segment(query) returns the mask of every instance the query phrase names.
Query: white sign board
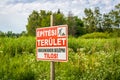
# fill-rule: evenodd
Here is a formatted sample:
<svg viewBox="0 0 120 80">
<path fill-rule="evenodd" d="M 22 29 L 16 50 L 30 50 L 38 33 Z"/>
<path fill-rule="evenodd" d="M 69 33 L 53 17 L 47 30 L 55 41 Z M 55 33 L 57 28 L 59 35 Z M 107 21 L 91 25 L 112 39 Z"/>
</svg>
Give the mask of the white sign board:
<svg viewBox="0 0 120 80">
<path fill-rule="evenodd" d="M 36 29 L 36 46 L 37 56 L 37 60 L 41 60 L 56 61 L 67 61 L 68 59 L 68 39 L 67 41 L 68 37 L 68 26 L 66 25 L 62 25 L 60 26 L 55 26 L 51 27 L 39 28 Z"/>
</svg>

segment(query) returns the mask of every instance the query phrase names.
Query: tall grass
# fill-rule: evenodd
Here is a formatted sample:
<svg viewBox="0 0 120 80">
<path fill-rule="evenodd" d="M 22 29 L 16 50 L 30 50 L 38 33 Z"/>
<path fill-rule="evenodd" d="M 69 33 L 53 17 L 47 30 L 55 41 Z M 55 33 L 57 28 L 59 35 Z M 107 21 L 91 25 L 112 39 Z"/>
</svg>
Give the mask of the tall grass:
<svg viewBox="0 0 120 80">
<path fill-rule="evenodd" d="M 0 50 L 3 51 L 4 54 L 10 54 L 11 56 L 15 56 L 15 54 L 19 54 L 30 53 L 34 53 L 35 51 L 35 44 L 36 46 L 35 42 L 35 38 L 33 37 L 22 37 L 18 38 L 0 38 L 0 43 L 1 45 Z"/>
<path fill-rule="evenodd" d="M 69 58 L 68 62 L 64 63 L 60 62 L 56 62 L 55 65 L 55 79 L 58 80 L 120 80 L 120 38 L 114 39 L 116 38 L 110 39 L 88 39 L 74 38 L 70 37 L 68 41 L 69 49 Z M 49 80 L 50 78 L 50 66 L 49 62 L 45 61 L 38 61 L 36 60 L 35 43 L 35 38 L 33 37 L 22 37 L 20 38 L 0 38 L 0 80 Z"/>
<path fill-rule="evenodd" d="M 13 56 L 15 57 L 8 56 L 10 55 L 5 55 L 5 56 L 1 54 L 0 55 L 0 62 L 1 60 L 0 65 L 0 79 L 3 80 L 38 80 L 38 79 L 42 80 L 46 79 L 49 80 L 49 63 L 47 62 L 40 62 L 36 61 L 35 55 L 33 54 L 22 54 L 22 56 L 18 54 L 18 55 Z"/>
<path fill-rule="evenodd" d="M 103 51 L 107 52 L 105 53 L 110 52 L 115 50 L 119 50 L 120 48 L 120 38 L 116 38 L 106 39 L 88 39 L 74 38 L 69 38 L 68 42 L 69 48 L 70 48 L 74 49 L 72 50 L 76 52 L 79 51 L 81 51 L 85 53 L 93 53 L 98 52 L 98 53 L 102 51 Z"/>
</svg>

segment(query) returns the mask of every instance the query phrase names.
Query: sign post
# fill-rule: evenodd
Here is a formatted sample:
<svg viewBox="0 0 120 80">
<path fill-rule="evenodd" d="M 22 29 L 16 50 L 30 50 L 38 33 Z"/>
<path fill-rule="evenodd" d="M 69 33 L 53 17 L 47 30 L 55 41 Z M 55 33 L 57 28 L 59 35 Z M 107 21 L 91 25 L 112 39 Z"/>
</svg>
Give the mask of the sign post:
<svg viewBox="0 0 120 80">
<path fill-rule="evenodd" d="M 54 61 L 51 61 L 50 66 L 50 80 L 55 80 L 55 66 L 54 63 L 55 65 Z M 50 17 L 51 21 L 50 19 L 51 25 L 52 28 L 53 24 L 53 17 L 52 13 Z"/>
<path fill-rule="evenodd" d="M 39 28 L 35 31 L 37 32 L 36 35 L 36 46 L 37 56 L 37 60 L 41 60 L 52 61 L 62 62 L 60 61 L 64 62 L 62 61 L 66 62 L 68 60 L 68 56 L 67 43 L 67 32 L 66 34 L 67 29 L 67 25 L 63 25 L 59 26 L 56 26 L 43 28 Z"/>
<path fill-rule="evenodd" d="M 55 80 L 55 67 L 54 62 L 67 62 L 68 60 L 68 39 L 67 41 L 68 37 L 68 26 L 66 25 L 53 26 L 53 17 L 51 14 L 51 27 L 39 28 L 36 29 L 36 44 L 37 60 L 42 60 L 51 61 L 50 66 L 51 71 L 50 74 L 50 78 L 51 80 Z"/>
</svg>

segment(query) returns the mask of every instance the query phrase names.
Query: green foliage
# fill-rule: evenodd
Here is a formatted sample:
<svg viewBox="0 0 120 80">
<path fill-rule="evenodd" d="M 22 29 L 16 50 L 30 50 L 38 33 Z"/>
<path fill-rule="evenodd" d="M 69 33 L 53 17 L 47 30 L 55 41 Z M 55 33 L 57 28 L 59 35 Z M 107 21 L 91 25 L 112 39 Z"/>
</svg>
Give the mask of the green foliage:
<svg viewBox="0 0 120 80">
<path fill-rule="evenodd" d="M 41 12 L 39 14 L 37 11 L 33 11 L 31 15 L 30 13 L 28 20 L 28 24 L 26 26 L 27 31 L 28 35 L 34 36 L 35 34 L 36 28 L 41 25 L 41 24 L 43 20 L 41 20 L 40 15 L 44 16 L 45 15 L 47 14 L 42 14 L 45 12 L 41 10 Z"/>
<path fill-rule="evenodd" d="M 22 31 L 21 33 L 14 33 L 11 31 L 6 32 L 8 33 L 0 31 L 0 37 L 6 37 L 13 38 L 17 38 L 21 36 L 27 36 L 26 31 Z"/>
<path fill-rule="evenodd" d="M 117 38 L 115 37 L 120 37 L 120 29 L 114 29 L 114 31 L 109 33 L 110 37 Z"/>
<path fill-rule="evenodd" d="M 11 56 L 15 56 L 17 54 L 31 53 L 33 53 L 35 50 L 35 38 L 31 37 L 22 37 L 18 38 L 0 38 L 1 45 L 0 50 L 2 50 L 4 54 L 5 54 L 9 53 Z"/>
<path fill-rule="evenodd" d="M 93 39 L 89 39 L 77 38 L 69 38 L 68 43 L 69 48 L 70 48 L 75 52 L 79 51 L 83 51 L 84 53 L 91 54 L 95 52 L 95 51 L 98 52 L 104 51 L 105 52 L 114 51 L 113 48 L 114 50 L 113 46 L 118 46 L 116 47 L 120 48 L 119 44 L 120 46 L 119 39 L 120 40 L 118 37 L 117 39 L 119 40 L 114 39 L 109 38 L 111 39 L 104 39 L 100 38 L 96 39 L 98 38 Z M 115 44 L 113 43 L 117 43 L 117 45 Z"/>
<path fill-rule="evenodd" d="M 87 33 L 100 32 L 106 32 L 110 33 L 114 32 L 114 29 L 118 29 L 119 31 L 120 23 L 120 19 L 119 12 L 120 14 L 119 8 L 120 10 L 120 4 L 119 4 L 115 6 L 114 10 L 111 10 L 110 12 L 103 14 L 100 13 L 100 11 L 99 7 L 95 7 L 93 11 L 91 8 L 86 9 L 88 8 L 85 8 L 84 11 L 85 15 L 82 20 L 77 16 L 73 16 L 72 12 L 69 12 L 67 17 L 65 17 L 65 16 L 62 12 L 61 13 L 59 8 L 58 11 L 53 13 L 50 11 L 40 10 L 40 12 L 34 10 L 29 16 L 28 18 L 28 22 L 26 26 L 27 31 L 28 35 L 32 36 L 36 36 L 35 35 L 36 28 L 46 27 L 50 26 L 50 15 L 53 14 L 53 24 L 54 26 L 58 25 L 62 25 L 67 24 L 69 28 L 68 29 L 68 34 L 74 36 L 74 37 L 78 37 L 82 35 Z M 116 33 L 119 34 L 119 32 Z"/>
<path fill-rule="evenodd" d="M 8 52 L 6 55 L 4 55 L 0 53 L 0 62 L 1 60 L 0 67 L 0 79 L 2 80 L 6 80 L 10 79 L 11 80 L 36 80 L 40 79 L 41 80 L 46 79 L 48 80 L 49 78 L 49 73 L 48 75 L 49 71 L 49 63 L 47 62 L 40 62 L 36 61 L 35 56 L 34 54 L 29 54 L 25 53 L 27 54 L 22 54 L 22 56 L 20 55 L 15 55 L 14 57 L 10 57 Z M 46 68 L 45 66 L 46 64 Z"/>
<path fill-rule="evenodd" d="M 69 24 L 68 25 L 69 29 L 68 27 L 69 36 L 70 35 L 77 37 L 80 35 L 86 34 L 85 33 L 85 28 L 84 30 L 83 26 L 84 28 L 83 21 L 76 16 L 70 15 L 68 15 L 68 18 L 64 16 L 64 14 L 60 12 L 60 10 L 58 10 L 58 11 L 53 13 L 49 11 L 47 12 L 43 10 L 39 11 L 41 12 L 34 11 L 29 15 L 28 22 L 26 27 L 28 35 L 32 36 L 36 36 L 35 35 L 36 28 L 46 27 L 50 26 L 50 15 L 53 14 L 53 24 L 54 26 L 59 25 Z"/>
<path fill-rule="evenodd" d="M 73 16 L 71 12 L 70 11 L 67 19 L 67 23 L 69 28 L 68 29 L 68 34 L 73 36 L 76 37 L 80 36 L 81 35 L 85 34 L 85 29 L 84 28 L 83 21 L 79 18 L 77 16 Z"/>
<path fill-rule="evenodd" d="M 94 12 L 90 9 L 85 8 L 87 9 L 84 10 L 85 16 L 83 19 L 84 21 L 84 25 L 87 33 L 91 33 L 97 31 L 97 28 L 95 22 L 96 24 L 95 15 L 94 17 Z"/>
<path fill-rule="evenodd" d="M 58 80 L 120 80 L 120 39 L 118 38 L 104 39 L 98 38 L 100 39 L 89 39 L 77 38 L 69 37 L 68 42 L 69 47 L 68 50 L 69 54 L 69 58 L 68 62 L 55 62 L 55 79 Z M 17 39 L 11 38 L 0 38 L 0 79 L 3 80 L 49 80 L 50 78 L 50 63 L 45 61 L 38 61 L 36 60 L 35 43 L 35 37 L 22 37 L 20 38 L 15 38 Z M 13 56 L 10 55 L 14 55 L 12 53 L 16 54 Z M 11 46 L 8 45 L 13 45 Z M 15 49 L 17 48 L 18 50 Z"/>
<path fill-rule="evenodd" d="M 86 34 L 80 37 L 83 38 L 87 39 L 100 38 L 105 38 L 105 39 L 110 37 L 108 33 L 97 32 L 93 32 L 95 33 Z"/>
<path fill-rule="evenodd" d="M 5 37 L 5 35 L 1 30 L 0 33 L 0 37 Z"/>
<path fill-rule="evenodd" d="M 79 38 L 79 39 L 72 38 L 72 40 L 70 37 L 70 41 L 75 40 L 70 44 L 73 44 L 73 46 L 77 46 L 77 52 L 75 52 L 72 50 L 72 45 L 68 46 L 71 47 L 69 50 L 69 59 L 68 63 L 61 63 L 57 64 L 57 68 L 60 68 L 57 70 L 59 74 L 58 73 L 57 79 L 60 80 L 92 80 L 119 80 L 120 78 L 120 68 L 120 63 L 119 59 L 120 53 L 120 39 L 83 39 Z M 74 45 L 73 43 L 77 44 L 79 45 Z M 63 67 L 60 67 L 61 66 Z"/>
<path fill-rule="evenodd" d="M 98 31 L 99 32 L 113 32 L 115 28 L 116 29 L 119 29 L 120 25 L 120 15 L 119 17 L 120 10 L 119 12 L 120 8 L 120 4 L 116 5 L 114 10 L 112 10 L 109 12 L 105 14 L 101 14 L 99 8 L 100 7 L 95 7 L 94 11 L 91 9 L 89 8 L 88 10 L 87 8 L 84 10 L 85 16 L 83 19 L 84 23 L 84 27 L 85 27 L 87 33 L 90 33 Z"/>
<path fill-rule="evenodd" d="M 73 51 L 77 52 L 77 48 L 81 47 L 78 45 L 78 40 L 76 38 L 72 37 L 71 36 L 68 40 L 68 47 L 72 49 L 73 49 Z"/>
<path fill-rule="evenodd" d="M 49 11 L 48 12 L 44 10 L 40 10 L 40 12 L 36 11 L 34 11 L 29 15 L 28 22 L 26 27 L 27 29 L 28 35 L 33 36 L 35 36 L 36 28 L 47 27 L 51 26 L 50 25 L 50 15 L 53 14 L 54 18 L 53 16 L 54 20 L 53 22 L 55 23 L 52 25 L 62 25 L 66 23 L 66 21 L 64 15 L 59 11 L 58 13 L 54 12 L 56 13 L 51 13 L 53 12 Z"/>
<path fill-rule="evenodd" d="M 59 11 L 61 10 L 58 10 L 57 14 L 56 11 L 53 15 L 53 23 L 54 27 L 56 25 L 62 25 L 66 24 L 66 20 L 64 14 Z"/>
</svg>

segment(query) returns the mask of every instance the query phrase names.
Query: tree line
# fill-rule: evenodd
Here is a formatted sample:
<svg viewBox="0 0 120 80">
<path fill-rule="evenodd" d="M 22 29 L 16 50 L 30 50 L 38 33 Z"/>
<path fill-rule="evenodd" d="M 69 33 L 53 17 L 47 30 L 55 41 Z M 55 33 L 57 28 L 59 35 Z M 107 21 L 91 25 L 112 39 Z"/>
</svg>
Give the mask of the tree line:
<svg viewBox="0 0 120 80">
<path fill-rule="evenodd" d="M 73 36 L 77 35 L 76 36 L 84 34 L 84 30 L 83 32 L 84 28 L 83 21 L 79 18 L 77 17 L 79 16 L 73 16 L 73 15 L 70 11 L 67 18 L 66 16 L 65 18 L 65 16 L 60 10 L 59 8 L 58 11 L 53 13 L 50 11 L 40 10 L 40 12 L 34 10 L 32 13 L 32 14 L 29 15 L 28 20 L 28 24 L 26 26 L 27 31 L 28 35 L 35 36 L 36 30 L 36 28 L 46 27 L 50 26 L 50 15 L 53 14 L 53 26 L 59 25 L 63 25 L 66 24 L 70 27 L 68 28 L 69 30 L 69 35 L 73 35 Z"/>
<path fill-rule="evenodd" d="M 85 16 L 85 17 L 82 18 L 82 19 L 77 16 L 74 16 L 72 12 L 69 12 L 67 18 L 60 10 L 59 8 L 58 11 L 53 13 L 50 11 L 40 10 L 39 12 L 34 10 L 29 16 L 28 18 L 28 22 L 26 26 L 27 32 L 28 35 L 35 36 L 36 28 L 45 27 L 51 26 L 50 25 L 50 15 L 53 14 L 54 19 L 53 19 L 54 24 L 52 25 L 60 25 L 67 24 L 68 26 L 68 31 L 69 35 L 71 35 L 77 37 L 87 33 L 100 32 L 109 32 L 107 33 L 114 32 L 120 32 L 119 30 L 120 28 L 120 4 L 116 5 L 114 9 L 107 13 L 102 14 L 101 12 L 100 14 L 100 10 L 99 7 L 95 7 L 94 10 L 93 10 L 89 8 L 85 8 L 84 12 Z"/>
<path fill-rule="evenodd" d="M 20 33 L 14 33 L 11 31 L 5 32 L 5 33 L 1 31 L 0 32 L 0 37 L 8 37 L 17 38 L 21 36 L 28 36 L 26 32 L 27 31 L 23 31 Z"/>
<path fill-rule="evenodd" d="M 114 33 L 120 34 L 120 3 L 116 5 L 115 5 L 114 9 L 110 11 L 107 13 L 102 14 L 100 11 L 99 7 L 95 7 L 94 10 L 93 10 L 89 8 L 85 8 L 84 11 L 85 16 L 82 18 L 77 17 L 79 16 L 74 16 L 72 12 L 70 11 L 69 11 L 67 16 L 64 15 L 60 10 L 59 8 L 58 11 L 55 12 L 42 10 L 38 11 L 33 10 L 33 12 L 29 15 L 28 20 L 26 27 L 27 32 L 23 31 L 24 32 L 20 33 L 20 35 L 35 36 L 36 34 L 36 28 L 46 27 L 50 26 L 50 15 L 53 14 L 53 19 L 54 24 L 53 24 L 54 26 L 58 25 L 62 25 L 67 24 L 68 26 L 68 34 L 75 37 L 78 37 L 82 35 L 87 33 L 100 32 L 104 32 L 111 33 L 116 32 Z M 4 33 L 6 35 L 11 35 L 11 33 L 9 30 L 7 34 Z M 3 35 L 3 33 L 4 32 L 0 32 L 0 35 Z M 13 33 L 12 35 L 14 35 Z"/>
</svg>

